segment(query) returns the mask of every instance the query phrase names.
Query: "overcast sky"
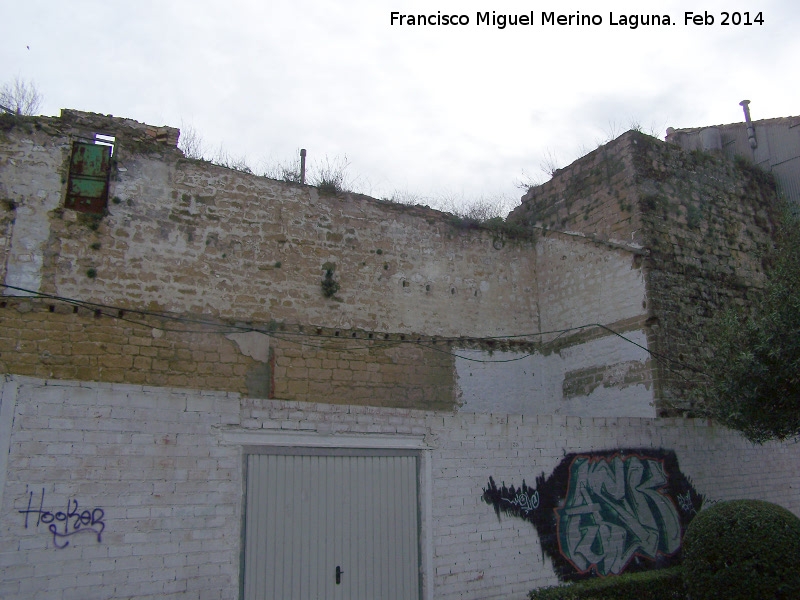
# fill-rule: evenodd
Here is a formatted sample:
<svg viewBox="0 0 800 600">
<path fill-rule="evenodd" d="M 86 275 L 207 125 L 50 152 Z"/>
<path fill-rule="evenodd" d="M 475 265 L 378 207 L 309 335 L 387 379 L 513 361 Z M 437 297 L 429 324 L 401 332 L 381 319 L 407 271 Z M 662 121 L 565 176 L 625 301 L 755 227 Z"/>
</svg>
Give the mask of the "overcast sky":
<svg viewBox="0 0 800 600">
<path fill-rule="evenodd" d="M 349 176 L 358 191 L 385 198 L 399 192 L 422 196 L 520 197 L 515 181 L 546 178 L 540 167 L 554 158 L 562 167 L 636 123 L 663 138 L 666 129 L 743 121 L 739 100 L 750 99 L 753 119 L 800 115 L 800 2 L 789 0 L 746 2 L 742 0 L 619 1 L 385 0 L 207 1 L 28 0 L 4 3 L 0 10 L 0 84 L 18 77 L 33 81 L 44 97 L 41 113 L 56 116 L 63 107 L 127 117 L 153 125 L 190 126 L 201 135 L 210 155 L 221 147 L 234 156 L 245 156 L 256 172 L 265 164 L 289 161 L 301 147 L 308 149 L 310 162 L 347 156 Z M 465 15 L 470 24 L 452 26 L 391 24 L 391 13 Z M 533 25 L 499 27 L 478 23 L 477 12 L 534 16 Z M 602 25 L 542 25 L 542 13 L 599 15 Z M 669 15 L 672 25 L 630 27 L 611 23 L 639 14 Z M 760 15 L 764 24 L 723 26 L 724 11 L 755 21 Z M 684 12 L 713 16 L 714 25 L 685 25 Z"/>
</svg>

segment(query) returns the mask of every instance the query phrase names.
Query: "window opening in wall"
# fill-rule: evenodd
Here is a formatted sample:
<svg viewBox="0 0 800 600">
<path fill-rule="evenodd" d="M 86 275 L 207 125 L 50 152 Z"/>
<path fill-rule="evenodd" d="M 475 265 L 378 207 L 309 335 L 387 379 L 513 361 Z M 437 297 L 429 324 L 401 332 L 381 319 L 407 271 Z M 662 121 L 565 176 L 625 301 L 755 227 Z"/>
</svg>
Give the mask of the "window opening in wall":
<svg viewBox="0 0 800 600">
<path fill-rule="evenodd" d="M 67 194 L 65 201 L 65 207 L 82 212 L 94 214 L 104 214 L 107 204 L 111 160 L 114 150 L 115 137 L 96 133 L 93 143 L 81 142 L 74 142 L 70 162 Z"/>
<path fill-rule="evenodd" d="M 98 145 L 107 146 L 109 149 L 109 156 L 113 156 L 114 150 L 115 136 L 108 135 L 96 133 L 95 136 L 95 144 Z"/>
</svg>

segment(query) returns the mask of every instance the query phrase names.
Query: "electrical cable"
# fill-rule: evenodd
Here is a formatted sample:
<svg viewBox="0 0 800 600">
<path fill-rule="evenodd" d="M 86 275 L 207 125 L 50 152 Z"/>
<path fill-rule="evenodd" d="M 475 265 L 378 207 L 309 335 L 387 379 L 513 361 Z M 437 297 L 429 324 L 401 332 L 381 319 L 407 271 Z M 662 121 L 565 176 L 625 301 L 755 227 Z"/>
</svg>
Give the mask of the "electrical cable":
<svg viewBox="0 0 800 600">
<path fill-rule="evenodd" d="M 345 343 L 352 340 L 361 342 L 368 341 L 365 337 L 344 338 L 340 336 L 317 333 L 282 331 L 278 333 L 272 330 L 245 325 L 232 325 L 204 319 L 192 318 L 146 310 L 125 308 L 44 293 L 6 284 L 0 283 L 3 288 L 25 293 L 31 297 L 62 302 L 76 307 L 83 308 L 108 317 L 144 327 L 153 327 L 152 324 L 125 317 L 124 313 L 129 313 L 186 324 L 201 326 L 202 329 L 183 329 L 164 327 L 157 327 L 162 331 L 180 333 L 228 334 L 254 332 L 263 334 L 275 339 L 304 346 L 327 350 L 350 351 L 369 349 L 379 345 L 391 347 L 403 344 L 412 344 L 470 362 L 485 363 L 502 363 L 515 362 L 536 355 L 531 353 L 510 359 L 487 360 L 468 357 L 443 349 L 417 339 L 390 339 L 369 338 L 369 345 L 349 346 L 337 348 L 327 345 L 294 340 L 290 337 L 312 338 L 326 340 L 334 340 Z M 546 343 L 551 343 L 568 333 L 593 328 L 604 330 L 641 349 L 657 360 L 672 364 L 705 376 L 703 372 L 696 368 L 655 352 L 615 331 L 605 324 L 592 323 L 562 329 L 532 333 L 474 337 L 448 337 L 426 336 L 431 343 L 459 344 L 482 343 L 534 338 L 552 335 L 557 336 Z M 671 368 L 667 368 L 688 381 L 685 376 Z M 540 341 L 536 344 L 540 349 L 544 343 Z M 116 315 L 107 311 L 116 311 Z"/>
</svg>

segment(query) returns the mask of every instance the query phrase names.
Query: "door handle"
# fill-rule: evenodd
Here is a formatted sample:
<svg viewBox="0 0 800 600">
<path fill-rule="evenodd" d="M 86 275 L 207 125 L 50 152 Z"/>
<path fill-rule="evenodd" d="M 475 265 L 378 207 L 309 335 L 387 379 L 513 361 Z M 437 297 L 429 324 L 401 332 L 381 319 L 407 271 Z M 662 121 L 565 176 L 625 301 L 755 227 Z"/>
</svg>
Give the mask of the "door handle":
<svg viewBox="0 0 800 600">
<path fill-rule="evenodd" d="M 337 566 L 335 572 L 335 582 L 337 585 L 341 584 L 341 577 L 344 571 L 342 570 L 340 566 Z"/>
</svg>

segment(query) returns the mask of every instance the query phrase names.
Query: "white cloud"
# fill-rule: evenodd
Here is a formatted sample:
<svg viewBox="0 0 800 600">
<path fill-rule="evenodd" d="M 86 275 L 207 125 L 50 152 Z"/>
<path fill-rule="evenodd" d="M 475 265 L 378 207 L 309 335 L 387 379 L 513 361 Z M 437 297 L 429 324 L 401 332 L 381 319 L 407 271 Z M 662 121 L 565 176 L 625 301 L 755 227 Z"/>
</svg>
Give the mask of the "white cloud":
<svg viewBox="0 0 800 600">
<path fill-rule="evenodd" d="M 468 195 L 518 194 L 513 182 L 523 173 L 536 174 L 543 156 L 554 152 L 567 163 L 614 131 L 619 134 L 636 121 L 646 130 L 724 123 L 743 119 L 738 101 L 750 98 L 754 119 L 799 114 L 800 84 L 795 74 L 800 45 L 796 38 L 800 9 L 788 0 L 761 2 L 757 11 L 739 0 L 710 0 L 702 6 L 679 0 L 644 5 L 640 2 L 539 2 L 471 0 L 465 1 L 358 0 L 347 2 L 211 2 L 207 0 L 127 3 L 92 0 L 57 4 L 40 0 L 6 6 L 0 32 L 0 82 L 19 76 L 35 80 L 46 99 L 44 112 L 55 115 L 61 107 L 121 115 L 157 125 L 190 122 L 213 148 L 223 143 L 234 156 L 247 155 L 254 164 L 267 157 L 288 161 L 300 147 L 308 148 L 311 160 L 347 154 L 353 175 L 359 175 L 374 196 L 387 196 L 399 188 L 430 196 L 442 190 L 459 190 Z M 721 11 L 762 12 L 764 26 L 684 26 L 682 13 L 701 9 L 719 17 Z M 391 12 L 469 14 L 473 24 L 466 27 L 402 27 L 389 25 Z M 596 27 L 542 27 L 538 22 L 542 10 L 601 15 L 606 24 Z M 667 27 L 611 27 L 608 12 L 617 14 L 668 13 L 678 24 Z M 475 25 L 475 11 L 528 14 L 533 8 L 537 25 L 499 28 Z"/>
</svg>

